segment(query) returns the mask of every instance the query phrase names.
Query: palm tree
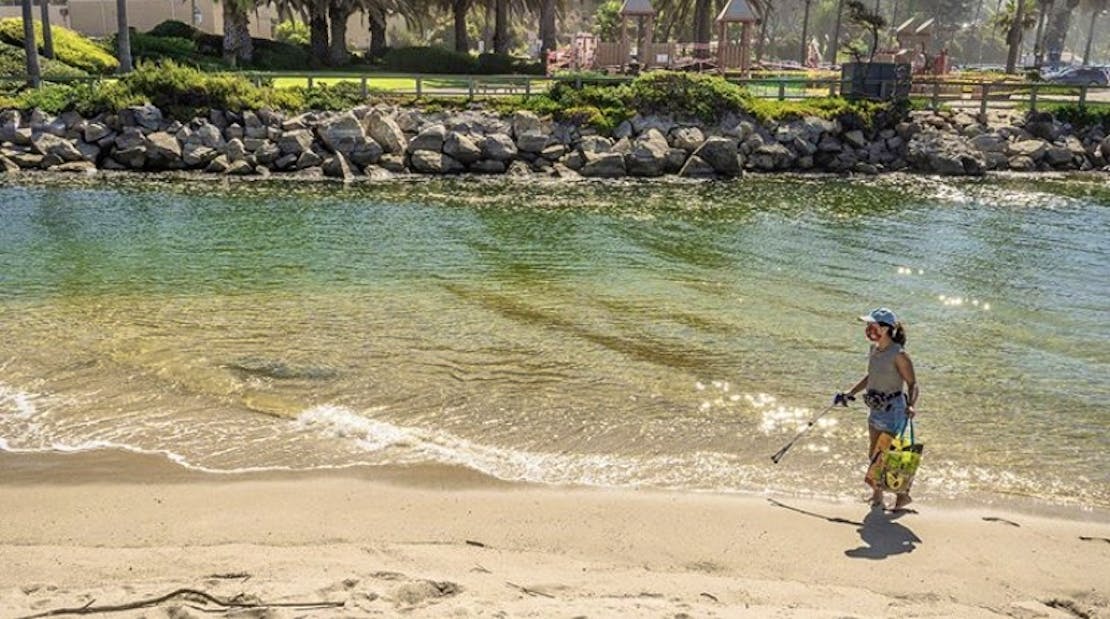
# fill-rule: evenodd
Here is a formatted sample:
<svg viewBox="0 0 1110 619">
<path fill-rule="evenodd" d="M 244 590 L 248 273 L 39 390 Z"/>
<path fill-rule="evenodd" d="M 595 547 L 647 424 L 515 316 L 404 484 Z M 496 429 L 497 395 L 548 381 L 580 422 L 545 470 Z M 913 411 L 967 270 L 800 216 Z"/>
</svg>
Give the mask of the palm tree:
<svg viewBox="0 0 1110 619">
<path fill-rule="evenodd" d="M 799 62 L 802 67 L 806 67 L 808 42 L 808 30 L 811 4 L 812 0 L 804 0 L 804 15 L 802 25 L 801 48 L 799 59 Z"/>
<path fill-rule="evenodd" d="M 1044 54 L 1044 28 L 1048 13 L 1051 9 L 1054 0 L 1038 0 L 1039 12 L 1037 19 L 1037 25 L 1034 40 L 1034 65 L 1039 68 L 1043 62 Z"/>
<path fill-rule="evenodd" d="M 44 40 L 43 57 L 51 59 L 55 58 L 50 17 L 49 12 L 49 0 L 40 0 L 41 17 L 43 36 Z"/>
<path fill-rule="evenodd" d="M 1009 0 L 1004 8 L 991 19 L 995 28 L 1006 33 L 1006 39 L 1009 46 L 1005 73 L 1010 74 L 1016 73 L 1024 31 L 1035 25 L 1033 16 L 1026 13 L 1026 3 L 1030 0 Z"/>
<path fill-rule="evenodd" d="M 508 29 L 510 13 L 509 0 L 494 0 L 494 20 L 493 43 L 493 52 L 500 54 L 507 54 L 509 50 L 510 40 Z"/>
<path fill-rule="evenodd" d="M 557 34 L 556 25 L 557 7 L 556 0 L 542 0 L 540 6 L 539 17 L 540 27 L 539 31 L 541 43 L 541 57 L 546 63 L 547 52 L 555 50 L 557 46 Z"/>
<path fill-rule="evenodd" d="M 130 33 L 127 15 L 126 4 L 126 0 L 117 0 L 117 44 L 119 59 L 119 73 L 126 74 L 131 72 L 133 68 L 130 40 Z"/>
<path fill-rule="evenodd" d="M 41 84 L 41 79 L 33 20 L 32 0 L 22 0 L 22 14 L 24 38 L 24 43 L 26 59 L 26 69 L 30 84 L 34 88 L 38 88 Z"/>
<path fill-rule="evenodd" d="M 1083 66 L 1088 66 L 1090 58 L 1092 43 L 1096 27 L 1096 22 L 1098 21 L 1100 14 L 1106 10 L 1108 5 L 1108 0 L 1090 0 L 1086 3 L 1091 13 L 1091 22 L 1089 26 L 1083 59 Z"/>
<path fill-rule="evenodd" d="M 249 11 L 257 6 L 256 0 L 221 0 L 223 8 L 223 54 L 225 61 L 235 66 L 251 62 L 253 58 L 253 43 L 250 36 L 249 27 Z"/>
</svg>

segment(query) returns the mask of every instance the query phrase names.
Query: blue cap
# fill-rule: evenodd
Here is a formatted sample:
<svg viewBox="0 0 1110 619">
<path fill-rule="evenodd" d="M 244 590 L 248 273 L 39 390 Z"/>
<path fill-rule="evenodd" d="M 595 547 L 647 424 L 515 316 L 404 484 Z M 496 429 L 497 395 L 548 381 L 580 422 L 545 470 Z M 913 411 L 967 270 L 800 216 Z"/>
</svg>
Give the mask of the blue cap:
<svg viewBox="0 0 1110 619">
<path fill-rule="evenodd" d="M 898 321 L 894 312 L 884 307 L 880 307 L 873 310 L 868 314 L 858 318 L 864 322 L 881 324 L 893 327 Z"/>
</svg>

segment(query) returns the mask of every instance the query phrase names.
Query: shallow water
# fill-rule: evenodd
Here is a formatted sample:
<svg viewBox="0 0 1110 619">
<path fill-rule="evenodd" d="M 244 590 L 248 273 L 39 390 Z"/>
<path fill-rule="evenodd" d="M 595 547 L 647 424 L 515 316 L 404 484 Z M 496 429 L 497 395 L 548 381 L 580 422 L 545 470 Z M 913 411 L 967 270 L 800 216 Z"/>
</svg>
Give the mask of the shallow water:
<svg viewBox="0 0 1110 619">
<path fill-rule="evenodd" d="M 272 467 L 303 468 L 433 461 L 460 464 L 509 480 L 848 496 L 862 494 L 866 433 L 862 406 L 829 415 L 776 467 L 768 457 L 866 369 L 866 342 L 854 317 L 877 305 L 890 305 L 905 319 L 922 388 L 918 434 L 928 447 L 916 491 L 921 497 L 1028 497 L 1043 502 L 1110 506 L 1110 458 L 1103 447 L 1110 420 L 1110 183 L 1096 178 L 966 181 L 894 176 L 869 181 L 798 177 L 751 177 L 735 183 L 530 184 L 467 180 L 344 186 L 313 183 L 223 184 L 189 181 L 0 184 L 0 447 L 11 450 L 125 448 L 163 453 L 188 466 L 221 471 Z"/>
</svg>

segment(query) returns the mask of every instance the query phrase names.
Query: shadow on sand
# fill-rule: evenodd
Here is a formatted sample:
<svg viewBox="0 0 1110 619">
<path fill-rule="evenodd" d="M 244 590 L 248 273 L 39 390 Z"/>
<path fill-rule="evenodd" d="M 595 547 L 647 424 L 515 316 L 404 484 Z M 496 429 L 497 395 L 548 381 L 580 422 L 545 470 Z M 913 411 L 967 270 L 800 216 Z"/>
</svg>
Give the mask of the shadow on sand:
<svg viewBox="0 0 1110 619">
<path fill-rule="evenodd" d="M 809 516 L 818 518 L 834 523 L 856 526 L 864 545 L 844 551 L 847 557 L 880 560 L 893 555 L 913 552 L 922 541 L 916 534 L 896 520 L 908 513 L 916 513 L 909 510 L 898 512 L 886 512 L 880 507 L 872 508 L 862 522 L 836 517 L 832 517 L 794 507 L 769 499 L 772 505 Z"/>
</svg>

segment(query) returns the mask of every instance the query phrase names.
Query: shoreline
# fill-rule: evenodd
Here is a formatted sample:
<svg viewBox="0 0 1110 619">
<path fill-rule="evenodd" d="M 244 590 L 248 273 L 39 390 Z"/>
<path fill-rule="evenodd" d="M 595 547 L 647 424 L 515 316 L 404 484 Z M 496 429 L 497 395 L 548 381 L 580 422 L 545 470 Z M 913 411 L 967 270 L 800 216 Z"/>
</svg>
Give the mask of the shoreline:
<svg viewBox="0 0 1110 619">
<path fill-rule="evenodd" d="M 1064 617 L 1067 607 L 1096 616 L 1108 609 L 1104 579 L 1110 567 L 1110 524 L 1025 515 L 980 508 L 948 509 L 925 504 L 902 516 L 869 511 L 864 504 L 643 490 L 549 487 L 499 482 L 444 467 L 419 467 L 397 470 L 255 474 L 232 478 L 191 472 L 147 460 L 138 472 L 134 454 L 1 454 L 0 560 L 10 568 L 0 575 L 0 616 L 21 616 L 60 607 L 123 603 L 190 587 L 229 597 L 240 591 L 267 601 L 329 600 L 346 606 L 309 612 L 308 617 L 406 613 L 415 616 L 489 616 L 500 613 L 572 616 L 765 616 L 808 617 L 916 615 L 976 617 L 1017 616 Z M 179 602 L 162 605 L 188 614 L 202 617 Z"/>
</svg>

